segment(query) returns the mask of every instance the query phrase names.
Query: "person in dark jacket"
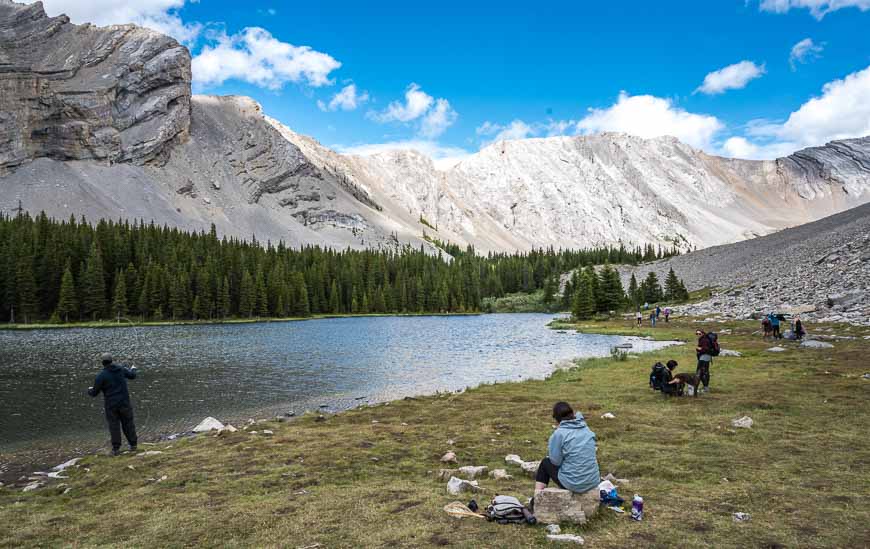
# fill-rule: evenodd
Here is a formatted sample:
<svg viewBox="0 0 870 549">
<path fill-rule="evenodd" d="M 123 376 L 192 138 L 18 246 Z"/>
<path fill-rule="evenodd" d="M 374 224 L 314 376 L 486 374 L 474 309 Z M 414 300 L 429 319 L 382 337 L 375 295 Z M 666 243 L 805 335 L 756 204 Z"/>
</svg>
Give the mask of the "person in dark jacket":
<svg viewBox="0 0 870 549">
<path fill-rule="evenodd" d="M 802 322 L 799 316 L 795 316 L 794 329 L 793 331 L 797 340 L 802 340 L 803 336 L 805 335 L 805 331 L 803 327 Z"/>
<path fill-rule="evenodd" d="M 134 421 L 133 410 L 126 380 L 136 378 L 136 367 L 129 368 L 115 364 L 112 355 L 104 352 L 101 357 L 103 369 L 96 377 L 93 386 L 88 388 L 88 392 L 91 397 L 97 397 L 102 391 L 104 398 L 104 405 L 107 422 L 110 433 L 113 455 L 119 455 L 121 443 L 121 429 L 132 451 L 137 451 L 137 436 Z"/>
<path fill-rule="evenodd" d="M 696 336 L 698 336 L 698 343 L 696 350 L 698 361 L 696 373 L 700 379 L 703 385 L 702 392 L 709 392 L 710 371 L 710 367 L 712 360 L 712 345 L 710 339 L 704 330 L 696 330 Z"/>
</svg>

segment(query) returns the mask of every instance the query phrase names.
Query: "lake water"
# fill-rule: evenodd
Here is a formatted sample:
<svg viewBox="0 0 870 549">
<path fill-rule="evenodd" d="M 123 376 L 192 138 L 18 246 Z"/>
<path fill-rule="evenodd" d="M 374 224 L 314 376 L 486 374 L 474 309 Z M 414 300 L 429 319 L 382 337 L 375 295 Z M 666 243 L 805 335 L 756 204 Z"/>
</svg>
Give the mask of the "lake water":
<svg viewBox="0 0 870 549">
<path fill-rule="evenodd" d="M 664 344 L 632 338 L 558 332 L 545 327 L 554 316 L 542 314 L 495 314 L 478 316 L 370 317 L 313 320 L 304 322 L 20 331 L 0 331 L 0 475 L 8 479 L 25 469 L 55 464 L 59 458 L 109 447 L 101 397 L 90 398 L 85 391 L 101 368 L 98 359 L 100 352 L 111 351 L 119 362 L 138 366 L 139 378 L 129 383 L 140 437 L 145 441 L 166 434 L 187 431 L 208 415 L 230 423 L 292 411 L 299 414 L 310 408 L 336 411 L 367 403 L 469 387 L 486 382 L 546 377 L 561 359 L 607 355 L 612 345 L 629 341 L 641 352 Z"/>
</svg>

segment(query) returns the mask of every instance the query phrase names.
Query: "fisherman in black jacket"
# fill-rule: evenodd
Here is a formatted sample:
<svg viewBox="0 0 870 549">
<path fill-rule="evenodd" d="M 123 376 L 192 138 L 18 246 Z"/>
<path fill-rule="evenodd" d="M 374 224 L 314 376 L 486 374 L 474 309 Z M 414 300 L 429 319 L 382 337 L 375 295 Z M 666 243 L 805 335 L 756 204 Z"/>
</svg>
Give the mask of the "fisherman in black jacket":
<svg viewBox="0 0 870 549">
<path fill-rule="evenodd" d="M 111 437 L 112 449 L 112 455 L 120 455 L 121 437 L 121 428 L 129 444 L 132 452 L 137 450 L 137 437 L 134 422 L 133 411 L 127 385 L 127 379 L 136 379 L 136 367 L 128 368 L 114 364 L 112 354 L 104 353 L 101 358 L 104 369 L 97 376 L 92 387 L 89 387 L 88 392 L 90 396 L 95 397 L 102 392 L 104 396 L 105 413 Z"/>
</svg>

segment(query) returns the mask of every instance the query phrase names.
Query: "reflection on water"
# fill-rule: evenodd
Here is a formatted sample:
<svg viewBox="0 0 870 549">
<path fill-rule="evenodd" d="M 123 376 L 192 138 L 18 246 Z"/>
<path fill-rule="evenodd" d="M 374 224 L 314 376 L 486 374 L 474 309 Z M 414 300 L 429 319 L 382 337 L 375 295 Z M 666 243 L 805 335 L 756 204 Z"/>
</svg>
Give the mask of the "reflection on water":
<svg viewBox="0 0 870 549">
<path fill-rule="evenodd" d="M 111 351 L 119 362 L 137 365 L 141 376 L 130 384 L 140 435 L 144 438 L 188 430 L 207 415 L 230 421 L 293 410 L 297 413 L 327 405 L 329 410 L 442 390 L 456 390 L 484 382 L 546 376 L 557 361 L 582 356 L 605 356 L 611 346 L 628 338 L 559 332 L 545 328 L 552 315 L 533 314 L 444 317 L 384 317 L 331 319 L 282 323 L 15 332 L 0 332 L 0 469 L 23 459 L 38 462 L 56 458 L 59 447 L 66 454 L 99 448 L 107 438 L 102 411 L 102 396 L 92 400 L 85 392 L 100 368 L 97 358 L 102 351 Z M 637 351 L 663 344 L 632 340 Z"/>
</svg>

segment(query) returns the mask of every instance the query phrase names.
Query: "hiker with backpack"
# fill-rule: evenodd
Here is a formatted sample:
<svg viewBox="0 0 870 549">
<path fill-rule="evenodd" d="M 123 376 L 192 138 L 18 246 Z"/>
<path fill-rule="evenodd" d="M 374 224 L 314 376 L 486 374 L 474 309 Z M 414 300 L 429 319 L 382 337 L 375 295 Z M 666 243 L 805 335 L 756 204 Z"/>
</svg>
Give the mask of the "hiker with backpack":
<svg viewBox="0 0 870 549">
<path fill-rule="evenodd" d="M 559 425 L 550 437 L 548 445 L 548 456 L 541 461 L 535 477 L 535 497 L 539 494 L 553 481 L 557 487 L 581 494 L 593 491 L 596 508 L 599 496 L 597 488 L 600 481 L 600 473 L 596 455 L 597 450 L 595 433 L 590 430 L 581 414 L 576 414 L 567 402 L 557 402 L 553 408 L 553 418 Z M 529 503 L 533 511 L 534 497 Z"/>
<path fill-rule="evenodd" d="M 695 331 L 698 338 L 698 344 L 696 348 L 696 352 L 698 359 L 696 374 L 700 379 L 703 385 L 702 392 L 709 392 L 710 368 L 713 356 L 718 356 L 720 351 L 717 334 L 713 333 L 707 333 L 703 330 L 699 329 Z"/>
<path fill-rule="evenodd" d="M 671 309 L 669 308 L 665 308 L 663 312 L 664 314 L 665 322 L 668 323 L 669 321 L 669 317 L 671 313 Z"/>
<path fill-rule="evenodd" d="M 782 335 L 780 332 L 780 320 L 779 316 L 772 312 L 768 316 L 772 331 L 772 335 L 774 339 L 781 339 Z"/>
<path fill-rule="evenodd" d="M 677 361 L 673 360 L 669 360 L 666 366 L 660 362 L 655 363 L 650 374 L 650 386 L 653 390 L 657 390 L 668 396 L 676 395 L 680 395 L 679 391 L 679 387 L 671 384 L 673 377 L 673 371 L 678 365 Z"/>
</svg>

